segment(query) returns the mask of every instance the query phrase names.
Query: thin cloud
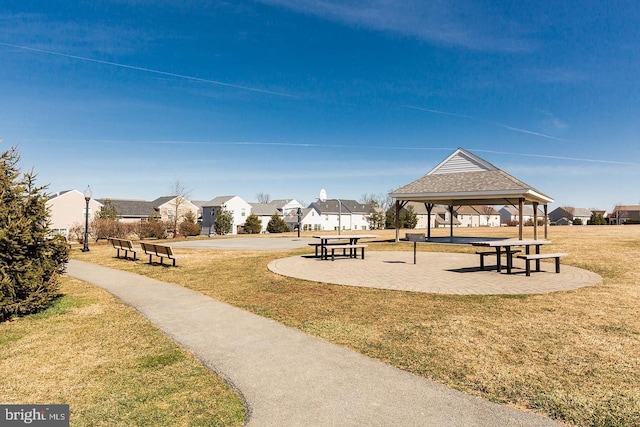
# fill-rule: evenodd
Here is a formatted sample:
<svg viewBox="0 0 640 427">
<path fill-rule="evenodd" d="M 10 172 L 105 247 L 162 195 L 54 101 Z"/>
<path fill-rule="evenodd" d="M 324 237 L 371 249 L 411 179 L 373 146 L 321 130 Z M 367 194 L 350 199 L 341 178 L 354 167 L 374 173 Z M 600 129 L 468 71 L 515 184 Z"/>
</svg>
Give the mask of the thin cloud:
<svg viewBox="0 0 640 427">
<path fill-rule="evenodd" d="M 576 157 L 572 157 L 540 154 L 522 153 L 506 152 L 490 150 L 480 149 L 469 149 L 469 151 L 481 152 L 488 153 L 506 155 L 513 156 L 532 157 L 549 159 L 571 161 L 581 162 L 596 163 L 615 165 L 640 166 L 640 163 L 618 161 L 614 160 L 593 159 Z"/>
<path fill-rule="evenodd" d="M 565 139 L 549 135 L 542 133 L 519 128 L 504 124 L 499 122 L 486 120 L 482 119 L 472 116 L 425 108 L 414 106 L 407 105 L 403 107 L 405 108 L 412 109 L 425 112 L 462 118 L 480 122 L 490 124 L 496 126 L 515 132 L 527 134 L 544 138 L 549 139 L 566 142 L 571 142 Z"/>
<path fill-rule="evenodd" d="M 298 143 L 292 142 L 248 141 L 198 141 L 176 140 L 146 140 L 142 141 L 128 140 L 83 140 L 31 139 L 24 142 L 39 142 L 76 144 L 81 143 L 106 144 L 124 144 L 129 146 L 137 144 L 142 145 L 219 145 L 240 146 L 244 145 L 251 146 L 278 146 L 304 148 L 324 149 L 328 148 L 355 149 L 362 149 L 362 145 Z M 596 163 L 614 165 L 640 166 L 640 163 L 628 162 L 612 160 L 595 159 L 531 153 L 526 153 L 508 152 L 492 150 L 467 148 L 469 151 L 514 156 L 541 158 L 580 162 Z M 367 145 L 367 149 L 379 150 L 402 151 L 441 151 L 450 152 L 456 149 L 452 147 L 432 147 L 416 146 L 418 147 L 392 145 L 386 146 L 382 145 L 376 146 L 371 146 Z"/>
<path fill-rule="evenodd" d="M 0 45 L 29 51 L 68 58 L 78 60 L 106 65 L 143 72 L 183 79 L 237 89 L 282 97 L 293 98 L 299 98 L 299 96 L 287 93 L 271 91 L 254 87 L 244 86 L 215 80 L 205 79 L 187 75 L 179 74 L 141 67 L 79 56 L 24 46 L 1 42 Z"/>
<path fill-rule="evenodd" d="M 386 0 L 361 1 L 335 0 L 260 0 L 264 3 L 289 9 L 306 14 L 359 27 L 364 27 L 380 31 L 388 31 L 442 45 L 459 46 L 474 50 L 505 51 L 527 51 L 532 49 L 531 43 L 520 38 L 504 36 L 506 26 L 511 34 L 518 33 L 518 25 L 512 22 L 506 22 L 495 16 L 488 17 L 474 2 L 410 1 L 394 2 Z"/>
</svg>

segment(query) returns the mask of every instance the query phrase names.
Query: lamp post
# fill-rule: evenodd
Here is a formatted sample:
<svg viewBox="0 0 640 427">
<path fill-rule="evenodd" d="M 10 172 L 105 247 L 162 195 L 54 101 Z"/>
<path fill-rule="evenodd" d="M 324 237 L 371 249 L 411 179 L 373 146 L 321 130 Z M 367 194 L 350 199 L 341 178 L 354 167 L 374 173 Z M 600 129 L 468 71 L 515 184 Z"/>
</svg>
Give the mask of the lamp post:
<svg viewBox="0 0 640 427">
<path fill-rule="evenodd" d="M 85 223 L 84 244 L 82 251 L 85 252 L 89 251 L 88 241 L 89 231 L 88 233 L 89 221 L 89 202 L 92 196 L 92 192 L 89 185 L 84 192 L 84 196 L 86 204 L 85 211 Z"/>
<path fill-rule="evenodd" d="M 297 237 L 300 238 L 301 232 L 301 217 L 302 215 L 301 208 L 297 208 Z"/>
</svg>

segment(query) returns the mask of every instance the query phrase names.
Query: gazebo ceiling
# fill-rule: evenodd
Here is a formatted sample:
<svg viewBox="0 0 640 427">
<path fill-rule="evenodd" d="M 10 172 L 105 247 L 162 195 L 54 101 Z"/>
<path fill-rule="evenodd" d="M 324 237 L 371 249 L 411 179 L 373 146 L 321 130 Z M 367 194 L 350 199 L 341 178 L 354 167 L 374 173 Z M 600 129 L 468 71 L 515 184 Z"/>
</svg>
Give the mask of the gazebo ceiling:
<svg viewBox="0 0 640 427">
<path fill-rule="evenodd" d="M 446 159 L 424 176 L 391 192 L 390 196 L 399 201 L 411 201 L 428 203 L 440 205 L 484 205 L 507 204 L 517 205 L 523 198 L 525 203 L 531 204 L 535 203 L 544 204 L 552 203 L 553 199 L 539 191 L 460 147 Z"/>
</svg>

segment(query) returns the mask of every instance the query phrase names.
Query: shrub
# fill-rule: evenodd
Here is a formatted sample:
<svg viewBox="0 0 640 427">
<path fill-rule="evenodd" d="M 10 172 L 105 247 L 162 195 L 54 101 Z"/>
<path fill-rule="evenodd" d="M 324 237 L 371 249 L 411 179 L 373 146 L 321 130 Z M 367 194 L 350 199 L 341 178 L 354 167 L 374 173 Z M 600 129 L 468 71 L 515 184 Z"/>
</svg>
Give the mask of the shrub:
<svg viewBox="0 0 640 427">
<path fill-rule="evenodd" d="M 200 234 L 200 227 L 197 223 L 195 215 L 192 211 L 187 211 L 183 217 L 183 221 L 179 224 L 178 229 L 179 233 L 184 236 L 196 236 Z"/>
<path fill-rule="evenodd" d="M 291 230 L 287 224 L 278 214 L 274 214 L 270 219 L 267 225 L 267 231 L 270 233 L 279 233 L 288 232 Z"/>
<path fill-rule="evenodd" d="M 0 154 L 0 322 L 13 316 L 29 314 L 43 309 L 49 306 L 53 300 L 59 296 L 58 275 L 63 272 L 68 258 L 67 242 L 60 236 L 51 237 L 46 206 L 45 187 L 36 187 L 35 176 L 32 172 L 20 176 L 18 165 L 20 158 L 14 147 Z"/>
<path fill-rule="evenodd" d="M 262 229 L 262 222 L 256 214 L 252 214 L 247 217 L 244 225 L 244 229 L 246 233 L 253 234 L 257 234 L 261 233 Z"/>
</svg>

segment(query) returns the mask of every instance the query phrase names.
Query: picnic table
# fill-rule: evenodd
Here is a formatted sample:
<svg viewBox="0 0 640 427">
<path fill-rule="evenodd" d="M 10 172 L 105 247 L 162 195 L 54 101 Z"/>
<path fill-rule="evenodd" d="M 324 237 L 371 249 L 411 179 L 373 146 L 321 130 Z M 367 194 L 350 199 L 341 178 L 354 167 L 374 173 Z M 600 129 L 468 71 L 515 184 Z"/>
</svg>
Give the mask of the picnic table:
<svg viewBox="0 0 640 427">
<path fill-rule="evenodd" d="M 506 239 L 479 241 L 471 242 L 471 245 L 476 246 L 488 247 L 495 248 L 497 271 L 501 272 L 501 255 L 506 254 L 507 270 L 507 274 L 510 274 L 513 266 L 513 254 L 520 251 L 513 250 L 514 247 L 524 247 L 526 255 L 531 255 L 531 248 L 534 248 L 537 258 L 535 258 L 536 264 L 536 271 L 540 271 L 540 259 L 545 256 L 540 256 L 540 247 L 543 245 L 550 244 L 550 241 L 541 239 L 513 239 Z M 483 256 L 488 254 L 490 252 L 478 253 L 481 258 L 481 268 L 483 265 Z M 547 254 L 551 257 L 554 257 L 559 254 Z"/>
<path fill-rule="evenodd" d="M 376 238 L 378 235 L 366 234 L 346 234 L 348 235 L 335 234 L 331 235 L 316 235 L 311 237 L 321 240 L 319 244 L 310 244 L 316 247 L 316 256 L 318 256 L 317 250 L 319 245 L 320 251 L 320 257 L 324 260 L 328 259 L 328 248 L 331 248 L 332 256 L 335 252 L 335 249 L 342 249 L 345 251 L 349 249 L 349 255 L 351 258 L 358 248 L 362 248 L 362 256 L 364 259 L 364 250 L 363 245 L 358 244 L 359 239 Z M 339 240 L 348 241 L 348 243 L 328 243 L 331 241 L 341 241 Z"/>
</svg>

